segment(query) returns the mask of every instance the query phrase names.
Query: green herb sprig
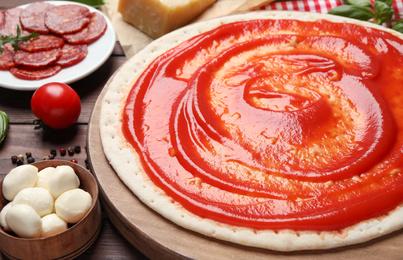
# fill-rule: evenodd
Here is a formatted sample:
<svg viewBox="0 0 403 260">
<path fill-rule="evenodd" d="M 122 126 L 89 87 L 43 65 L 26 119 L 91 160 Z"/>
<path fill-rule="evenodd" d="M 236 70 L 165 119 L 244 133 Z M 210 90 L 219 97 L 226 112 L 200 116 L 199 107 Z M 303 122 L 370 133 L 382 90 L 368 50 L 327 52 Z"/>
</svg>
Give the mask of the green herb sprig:
<svg viewBox="0 0 403 260">
<path fill-rule="evenodd" d="M 375 0 L 372 4 L 371 0 L 343 0 L 344 4 L 336 7 L 332 9 L 328 12 L 330 14 L 357 19 L 359 20 L 372 22 L 380 25 L 384 25 L 391 28 L 395 30 L 403 33 L 403 18 L 400 18 L 400 13 L 396 13 L 392 7 L 393 0 Z M 392 18 L 396 15 L 398 18 Z"/>
<path fill-rule="evenodd" d="M 95 8 L 97 8 L 105 4 L 104 0 L 68 0 L 71 1 L 76 2 L 84 4 L 91 6 Z"/>
<path fill-rule="evenodd" d="M 15 36 L 11 34 L 7 36 L 0 35 L 0 54 L 2 54 L 2 50 L 1 46 L 7 43 L 11 43 L 15 51 L 19 49 L 18 44 L 18 42 L 23 41 L 27 41 L 35 37 L 37 37 L 40 35 L 37 33 L 32 33 L 29 35 L 25 36 L 21 36 L 21 31 L 19 25 L 17 25 L 17 36 Z"/>
</svg>

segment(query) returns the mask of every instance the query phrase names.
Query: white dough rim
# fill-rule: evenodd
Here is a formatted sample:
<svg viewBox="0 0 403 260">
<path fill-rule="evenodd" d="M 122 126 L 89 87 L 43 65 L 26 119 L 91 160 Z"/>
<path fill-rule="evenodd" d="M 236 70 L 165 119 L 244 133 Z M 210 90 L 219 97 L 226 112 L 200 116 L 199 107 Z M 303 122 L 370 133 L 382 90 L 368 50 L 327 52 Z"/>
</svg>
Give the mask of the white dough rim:
<svg viewBox="0 0 403 260">
<path fill-rule="evenodd" d="M 152 42 L 141 51 L 126 62 L 114 75 L 107 84 L 108 88 L 102 101 L 100 115 L 100 134 L 104 152 L 109 162 L 119 177 L 136 196 L 144 203 L 158 213 L 182 227 L 208 236 L 243 245 L 281 251 L 307 250 L 318 249 L 327 249 L 365 242 L 380 236 L 386 235 L 403 227 L 403 210 L 401 206 L 386 216 L 364 221 L 341 231 L 329 232 L 283 230 L 277 232 L 270 230 L 257 230 L 232 226 L 201 218 L 189 212 L 183 208 L 152 183 L 139 164 L 139 157 L 126 141 L 122 138 L 121 125 L 122 117 L 120 113 L 127 95 L 138 76 L 155 58 L 184 41 L 192 37 L 227 23 L 241 21 L 260 19 L 294 19 L 302 21 L 314 21 L 322 19 L 338 23 L 349 23 L 383 30 L 403 39 L 400 33 L 375 24 L 327 14 L 298 12 L 294 11 L 257 11 L 255 12 L 222 17 L 190 25 L 172 32 Z"/>
</svg>

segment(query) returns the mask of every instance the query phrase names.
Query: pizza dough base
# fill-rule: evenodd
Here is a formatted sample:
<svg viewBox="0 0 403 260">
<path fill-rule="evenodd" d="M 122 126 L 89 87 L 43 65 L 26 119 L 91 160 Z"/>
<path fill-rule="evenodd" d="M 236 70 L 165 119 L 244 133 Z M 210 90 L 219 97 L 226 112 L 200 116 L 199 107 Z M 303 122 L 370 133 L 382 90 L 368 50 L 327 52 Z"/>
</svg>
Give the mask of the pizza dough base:
<svg viewBox="0 0 403 260">
<path fill-rule="evenodd" d="M 371 27 L 383 30 L 402 38 L 400 34 L 395 31 L 370 23 L 327 14 L 281 11 L 254 11 L 256 12 L 229 16 L 214 19 L 181 28 L 154 41 L 124 64 L 107 83 L 108 87 L 101 105 L 100 120 L 100 134 L 105 155 L 118 176 L 139 199 L 149 207 L 171 221 L 187 229 L 215 238 L 243 245 L 281 251 L 328 249 L 365 242 L 380 236 L 386 235 L 403 227 L 403 206 L 399 207 L 385 216 L 364 221 L 340 231 L 329 232 L 281 230 L 282 231 L 261 230 L 232 226 L 201 218 L 189 212 L 168 196 L 159 188 L 152 183 L 142 168 L 137 153 L 124 138 L 121 131 L 122 117 L 121 112 L 125 103 L 126 98 L 137 78 L 142 72 L 155 58 L 184 41 L 199 34 L 217 27 L 223 24 L 232 22 L 259 19 L 295 19 L 303 21 L 312 21 L 323 19 L 333 22 L 355 24 L 367 27 Z"/>
</svg>

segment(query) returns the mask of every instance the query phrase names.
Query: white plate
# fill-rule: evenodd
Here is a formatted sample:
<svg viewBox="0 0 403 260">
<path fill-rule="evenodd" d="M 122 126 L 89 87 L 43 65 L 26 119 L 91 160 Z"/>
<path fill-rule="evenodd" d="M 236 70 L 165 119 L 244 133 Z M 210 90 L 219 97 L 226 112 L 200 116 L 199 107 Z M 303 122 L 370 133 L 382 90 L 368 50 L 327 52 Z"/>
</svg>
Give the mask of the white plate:
<svg viewBox="0 0 403 260">
<path fill-rule="evenodd" d="M 100 11 L 92 7 L 75 2 L 63 1 L 47 1 L 47 2 L 55 5 L 72 4 L 87 6 L 91 12 L 97 12 L 101 14 L 105 17 L 107 24 L 107 28 L 103 36 L 93 43 L 88 46 L 88 53 L 85 59 L 73 66 L 67 68 L 63 68 L 59 73 L 51 77 L 39 80 L 25 80 L 17 78 L 8 71 L 0 71 L 0 86 L 6 88 L 17 90 L 23 90 L 27 91 L 31 90 L 35 90 L 45 83 L 52 82 L 59 82 L 67 84 L 77 81 L 87 76 L 96 70 L 108 59 L 114 48 L 116 41 L 115 31 L 109 19 Z M 19 8 L 25 8 L 30 4 L 19 6 Z"/>
</svg>

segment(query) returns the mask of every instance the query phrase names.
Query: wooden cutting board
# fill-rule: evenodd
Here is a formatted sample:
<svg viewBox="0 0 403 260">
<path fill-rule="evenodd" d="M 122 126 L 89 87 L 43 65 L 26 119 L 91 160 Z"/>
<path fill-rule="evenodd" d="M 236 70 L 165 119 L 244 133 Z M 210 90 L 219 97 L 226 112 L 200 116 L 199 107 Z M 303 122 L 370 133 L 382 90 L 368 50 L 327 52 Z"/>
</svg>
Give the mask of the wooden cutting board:
<svg viewBox="0 0 403 260">
<path fill-rule="evenodd" d="M 133 194 L 121 181 L 109 164 L 103 152 L 99 130 L 99 121 L 101 101 L 112 79 L 110 79 L 99 96 L 92 113 L 89 124 L 87 140 L 87 150 L 90 166 L 98 181 L 100 190 L 100 198 L 103 208 L 112 222 L 119 231 L 128 241 L 150 259 L 252 259 L 256 260 L 265 259 L 307 259 L 312 260 L 325 258 L 329 260 L 338 259 L 402 259 L 403 253 L 403 230 L 366 243 L 337 249 L 328 250 L 308 251 L 284 253 L 242 246 L 214 239 L 186 230 L 167 220 L 147 207 L 140 201 Z"/>
</svg>

